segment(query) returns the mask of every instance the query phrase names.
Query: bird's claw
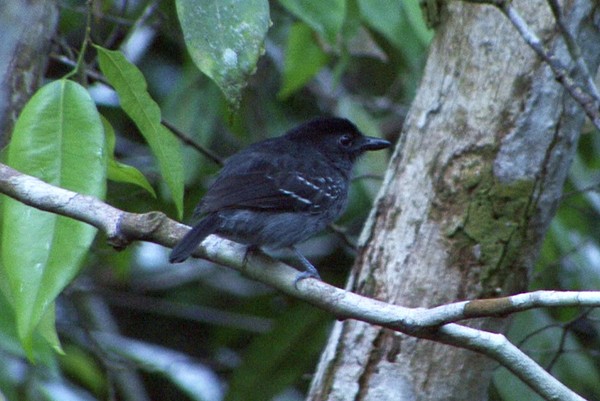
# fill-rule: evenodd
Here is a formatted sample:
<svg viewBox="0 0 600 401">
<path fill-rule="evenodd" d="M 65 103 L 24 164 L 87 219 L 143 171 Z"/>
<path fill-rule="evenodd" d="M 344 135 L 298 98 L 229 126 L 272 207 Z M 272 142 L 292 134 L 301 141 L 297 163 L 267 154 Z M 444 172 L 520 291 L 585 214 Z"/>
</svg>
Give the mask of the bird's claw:
<svg viewBox="0 0 600 401">
<path fill-rule="evenodd" d="M 254 253 L 258 252 L 260 249 L 260 247 L 256 245 L 248 245 L 244 254 L 244 257 L 242 262 L 242 266 L 245 267 L 246 267 L 249 260 L 249 257 Z"/>
<path fill-rule="evenodd" d="M 322 281 L 321 277 L 317 271 L 313 266 L 312 269 L 307 269 L 306 271 L 299 273 L 296 277 L 294 281 L 294 287 L 298 290 L 297 283 L 305 279 L 310 278 L 316 279 L 320 281 Z"/>
<path fill-rule="evenodd" d="M 298 289 L 297 285 L 299 281 L 309 278 L 313 278 L 322 281 L 322 280 L 317 270 L 295 247 L 291 247 L 291 250 L 294 252 L 298 259 L 304 267 L 305 271 L 298 274 L 294 281 L 294 288 Z"/>
</svg>

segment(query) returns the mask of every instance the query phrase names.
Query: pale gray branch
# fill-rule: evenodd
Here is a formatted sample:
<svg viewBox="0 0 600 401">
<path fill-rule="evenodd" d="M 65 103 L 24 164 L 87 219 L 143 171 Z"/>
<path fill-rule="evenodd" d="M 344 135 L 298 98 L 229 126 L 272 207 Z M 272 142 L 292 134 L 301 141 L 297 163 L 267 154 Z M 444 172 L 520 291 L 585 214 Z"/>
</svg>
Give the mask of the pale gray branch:
<svg viewBox="0 0 600 401">
<path fill-rule="evenodd" d="M 435 340 L 475 351 L 486 355 L 494 359 L 522 380 L 546 400 L 565 401 L 582 401 L 586 400 L 561 383 L 509 341 L 501 334 L 487 332 L 455 324 L 449 324 L 440 328 Z"/>
<path fill-rule="evenodd" d="M 502 335 L 466 327 L 452 322 L 477 317 L 502 315 L 538 307 L 571 306 L 600 306 L 600 292 L 567 292 L 541 291 L 494 299 L 459 302 L 428 309 L 424 308 L 408 308 L 383 302 L 340 289 L 323 282 L 311 279 L 302 280 L 296 288 L 293 283 L 297 274 L 296 270 L 261 253 L 255 253 L 246 259 L 246 247 L 215 236 L 210 236 L 201 245 L 194 255 L 231 267 L 250 277 L 330 312 L 340 319 L 352 318 L 418 337 L 432 340 L 479 352 L 497 361 L 534 389 L 539 394 L 549 400 L 582 400 L 511 343 Z M 119 210 L 95 198 L 59 188 L 0 164 L 0 192 L 33 207 L 73 218 L 93 225 L 107 234 L 111 242 L 122 246 L 134 240 L 145 240 L 171 247 L 184 233 L 184 226 L 169 219 L 160 213 L 134 214 Z"/>
</svg>

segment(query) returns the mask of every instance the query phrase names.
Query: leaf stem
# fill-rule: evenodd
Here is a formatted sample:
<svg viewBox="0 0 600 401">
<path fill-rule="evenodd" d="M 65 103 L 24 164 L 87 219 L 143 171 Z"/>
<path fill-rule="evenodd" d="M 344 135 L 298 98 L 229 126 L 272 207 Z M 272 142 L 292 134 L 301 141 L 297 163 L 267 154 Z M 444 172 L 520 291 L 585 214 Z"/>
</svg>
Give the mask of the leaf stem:
<svg viewBox="0 0 600 401">
<path fill-rule="evenodd" d="M 91 41 L 92 6 L 93 0 L 87 0 L 86 3 L 87 12 L 86 15 L 86 26 L 84 36 L 75 67 L 75 68 L 64 76 L 64 79 L 68 79 L 77 74 L 80 76 L 79 82 L 83 84 L 85 83 L 85 69 L 81 67 L 84 65 L 85 61 L 84 57 L 87 50 L 88 45 Z"/>
</svg>

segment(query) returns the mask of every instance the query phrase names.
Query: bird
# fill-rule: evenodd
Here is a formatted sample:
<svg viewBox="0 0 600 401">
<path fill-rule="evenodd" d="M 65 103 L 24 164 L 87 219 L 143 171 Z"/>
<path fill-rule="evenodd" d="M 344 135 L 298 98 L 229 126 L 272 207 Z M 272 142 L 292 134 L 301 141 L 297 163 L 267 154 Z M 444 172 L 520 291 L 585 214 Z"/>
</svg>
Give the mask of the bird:
<svg viewBox="0 0 600 401">
<path fill-rule="evenodd" d="M 344 212 L 348 202 L 348 194 L 353 166 L 358 158 L 367 151 L 382 150 L 392 145 L 387 140 L 363 135 L 355 125 L 345 118 L 333 117 L 322 117 L 305 122 L 281 136 L 257 142 L 228 158 L 220 172 L 199 203 L 194 212 L 194 218 L 199 219 L 171 251 L 169 258 L 170 263 L 184 262 L 207 236 L 214 234 L 248 246 L 248 252 L 257 248 L 278 249 L 288 248 L 292 250 L 306 271 L 297 275 L 294 285 L 306 278 L 320 279 L 318 271 L 295 247 L 324 229 Z"/>
</svg>

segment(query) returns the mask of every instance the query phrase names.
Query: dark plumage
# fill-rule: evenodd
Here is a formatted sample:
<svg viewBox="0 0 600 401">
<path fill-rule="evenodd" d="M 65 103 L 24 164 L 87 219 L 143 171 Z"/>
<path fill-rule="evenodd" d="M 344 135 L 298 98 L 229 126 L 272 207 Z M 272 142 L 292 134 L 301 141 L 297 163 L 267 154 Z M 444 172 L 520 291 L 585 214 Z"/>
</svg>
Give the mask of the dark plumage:
<svg viewBox="0 0 600 401">
<path fill-rule="evenodd" d="M 265 140 L 252 145 L 229 158 L 218 176 L 196 209 L 195 216 L 204 216 L 182 239 L 172 251 L 169 260 L 173 263 L 183 262 L 208 235 L 215 234 L 243 244 L 273 248 L 291 248 L 295 250 L 294 245 L 304 241 L 323 229 L 341 215 L 346 207 L 349 184 L 353 165 L 357 158 L 366 151 L 387 148 L 391 143 L 382 139 L 363 136 L 351 121 L 339 118 L 321 118 L 303 124 L 280 137 Z M 307 277 L 319 277 L 315 268 L 301 255 L 297 253 L 307 271 L 299 276 L 298 280 Z"/>
</svg>

